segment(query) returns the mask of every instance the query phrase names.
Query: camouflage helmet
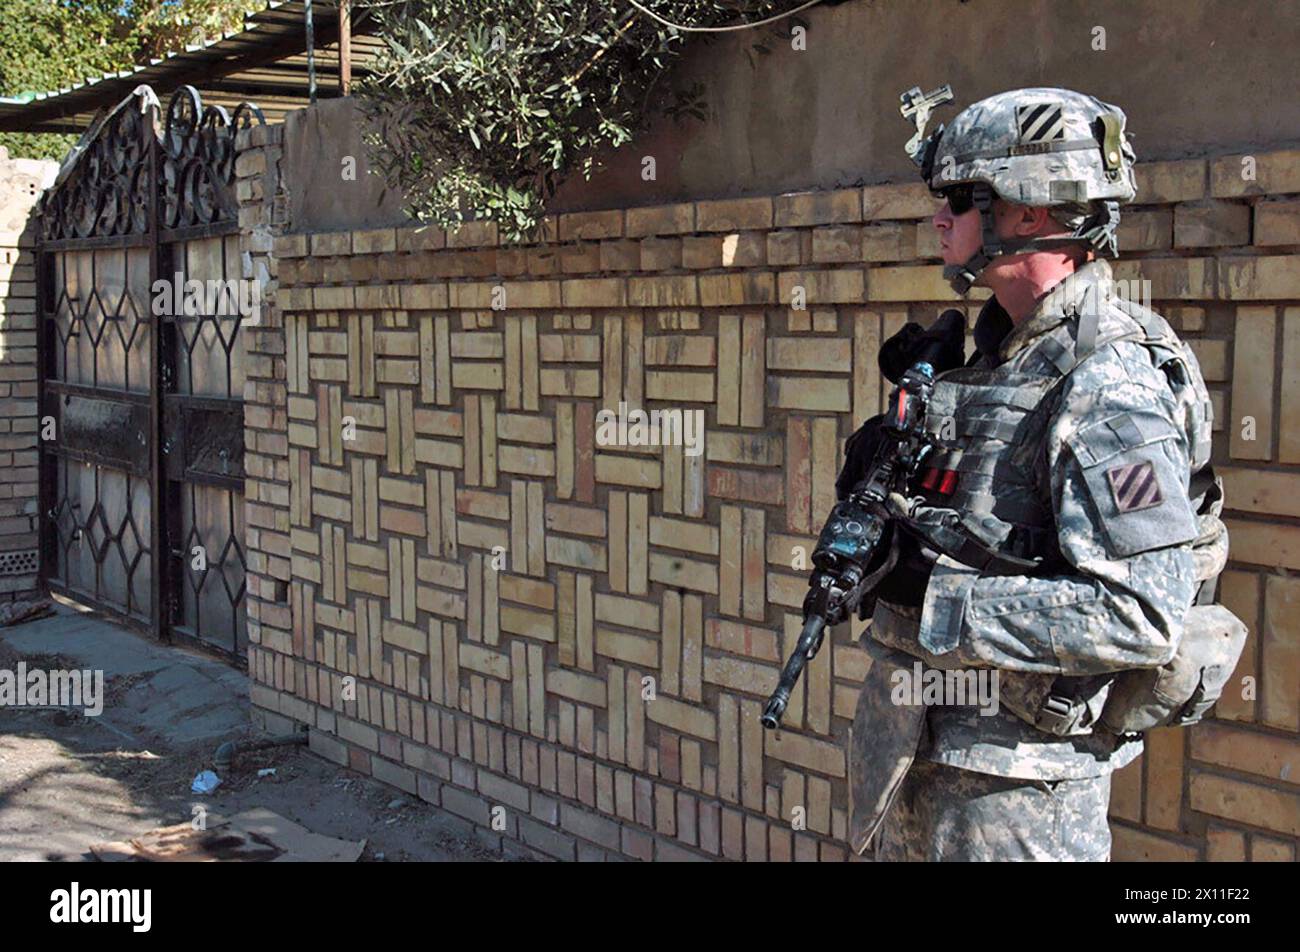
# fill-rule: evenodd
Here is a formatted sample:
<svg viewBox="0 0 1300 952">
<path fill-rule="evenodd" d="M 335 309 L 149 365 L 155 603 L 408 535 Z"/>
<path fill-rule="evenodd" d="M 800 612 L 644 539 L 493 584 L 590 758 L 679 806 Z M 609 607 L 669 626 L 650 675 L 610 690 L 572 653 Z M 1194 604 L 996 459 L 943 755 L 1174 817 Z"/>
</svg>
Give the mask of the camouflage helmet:
<svg viewBox="0 0 1300 952">
<path fill-rule="evenodd" d="M 971 184 L 974 205 L 981 210 L 984 246 L 965 264 L 945 267 L 945 277 L 963 294 L 996 255 L 1051 249 L 1081 243 L 1111 258 L 1117 254 L 1116 229 L 1119 219 L 1119 205 L 1131 201 L 1137 193 L 1133 166 L 1135 154 L 1125 134 L 1125 112 L 1094 97 L 1059 88 L 1034 87 L 997 94 L 965 108 L 948 127 L 941 125 L 927 137 L 923 133 L 931 109 L 952 98 L 951 88 L 945 86 L 923 97 L 918 87 L 903 94 L 901 112 L 917 123 L 917 134 L 906 147 L 932 192 L 938 195 L 952 186 Z M 1052 216 L 1072 231 L 1069 235 L 1020 239 L 998 239 L 991 207 L 994 196 L 1019 204 L 1048 207 Z"/>
</svg>

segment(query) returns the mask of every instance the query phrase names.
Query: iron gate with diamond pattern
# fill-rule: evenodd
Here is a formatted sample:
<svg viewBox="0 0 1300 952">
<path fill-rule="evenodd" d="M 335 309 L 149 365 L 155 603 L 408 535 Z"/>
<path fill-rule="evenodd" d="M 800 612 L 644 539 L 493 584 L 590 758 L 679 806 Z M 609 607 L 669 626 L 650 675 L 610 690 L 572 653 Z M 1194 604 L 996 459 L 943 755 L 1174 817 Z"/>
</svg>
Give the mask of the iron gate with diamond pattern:
<svg viewBox="0 0 1300 952">
<path fill-rule="evenodd" d="M 196 90 L 187 86 L 177 91 L 164 111 L 150 89 L 141 87 L 83 136 L 42 201 L 38 239 L 42 569 L 47 586 L 166 638 L 193 639 L 242 657 L 246 643 L 243 471 L 243 336 L 239 331 L 251 318 L 221 293 L 244 277 L 234 180 L 236 130 L 264 120 L 255 106 L 243 104 L 230 117 L 221 107 L 204 107 Z M 192 296 L 187 288 L 219 289 Z"/>
</svg>

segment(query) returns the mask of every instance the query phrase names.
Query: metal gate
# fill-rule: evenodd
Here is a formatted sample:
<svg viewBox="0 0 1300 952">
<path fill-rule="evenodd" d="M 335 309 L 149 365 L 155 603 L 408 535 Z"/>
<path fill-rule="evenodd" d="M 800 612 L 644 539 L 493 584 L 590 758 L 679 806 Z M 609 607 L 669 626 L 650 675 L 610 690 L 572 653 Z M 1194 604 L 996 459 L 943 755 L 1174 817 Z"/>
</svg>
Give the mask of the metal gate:
<svg viewBox="0 0 1300 952">
<path fill-rule="evenodd" d="M 38 241 L 42 572 L 49 587 L 165 638 L 193 639 L 241 656 L 246 645 L 243 471 L 243 367 L 246 314 L 234 170 L 236 129 L 264 121 L 256 107 L 243 103 L 231 117 L 220 107 L 204 107 L 192 86 L 179 89 L 163 111 L 151 89 L 140 87 L 81 139 L 43 200 Z"/>
</svg>

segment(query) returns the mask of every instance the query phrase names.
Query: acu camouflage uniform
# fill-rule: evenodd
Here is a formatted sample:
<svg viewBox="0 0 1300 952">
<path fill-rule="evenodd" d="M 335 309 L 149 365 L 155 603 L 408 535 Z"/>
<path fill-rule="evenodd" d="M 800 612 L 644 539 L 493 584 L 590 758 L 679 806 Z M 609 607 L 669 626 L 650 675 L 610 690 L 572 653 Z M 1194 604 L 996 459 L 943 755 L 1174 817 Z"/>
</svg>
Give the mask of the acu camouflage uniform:
<svg viewBox="0 0 1300 952">
<path fill-rule="evenodd" d="M 930 490 L 895 532 L 915 572 L 918 551 L 934 562 L 911 605 L 886 579 L 862 645 L 874 658 L 858 702 L 850 750 L 851 844 L 862 853 L 879 830 L 876 856 L 885 860 L 1105 860 L 1110 848 L 1107 812 L 1111 773 L 1141 754 L 1142 738 L 1094 729 L 1115 672 L 1162 665 L 1172 659 L 1199 584 L 1191 545 L 1198 535 L 1198 518 L 1188 497 L 1188 476 L 1208 458 L 1209 402 L 1195 360 L 1160 316 L 1116 296 L 1107 262 L 1088 262 L 1047 294 L 1032 315 L 1015 326 L 995 298 L 986 302 L 974 330 L 977 353 L 966 367 L 939 375 L 927 414 L 927 427 L 942 443 L 928 464 L 957 474 L 956 489 L 946 497 Z M 973 706 L 917 706 L 890 702 L 895 671 L 911 673 L 918 658 L 928 668 L 997 668 L 1001 703 L 990 717 Z M 1153 356 L 1176 350 L 1197 407 L 1181 403 Z M 1048 193 L 1007 186 L 1010 200 L 1042 205 Z M 957 287 L 982 268 L 954 268 L 949 276 Z M 1103 230 L 1113 236 L 1113 208 Z M 1098 223 L 1079 220 L 1080 232 Z"/>
</svg>

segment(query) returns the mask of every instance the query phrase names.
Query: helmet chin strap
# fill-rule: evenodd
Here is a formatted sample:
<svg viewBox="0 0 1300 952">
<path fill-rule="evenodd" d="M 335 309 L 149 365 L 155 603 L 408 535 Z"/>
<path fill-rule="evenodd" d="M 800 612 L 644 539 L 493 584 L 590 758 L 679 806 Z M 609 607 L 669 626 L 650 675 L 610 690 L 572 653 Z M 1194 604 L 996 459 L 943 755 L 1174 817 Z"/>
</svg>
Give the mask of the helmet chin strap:
<svg viewBox="0 0 1300 952">
<path fill-rule="evenodd" d="M 977 182 L 972 185 L 973 202 L 981 216 L 981 247 L 965 262 L 959 265 L 945 265 L 943 275 L 958 294 L 965 296 L 988 265 L 999 255 L 1019 253 L 1026 250 L 1049 250 L 1083 244 L 1103 255 L 1112 258 L 1117 256 L 1116 230 L 1119 218 L 1118 203 L 1112 201 L 1100 202 L 1095 213 L 1079 225 L 1073 234 L 1067 235 L 1018 239 L 1004 239 L 997 237 L 993 207 L 994 192 L 987 183 Z"/>
</svg>

